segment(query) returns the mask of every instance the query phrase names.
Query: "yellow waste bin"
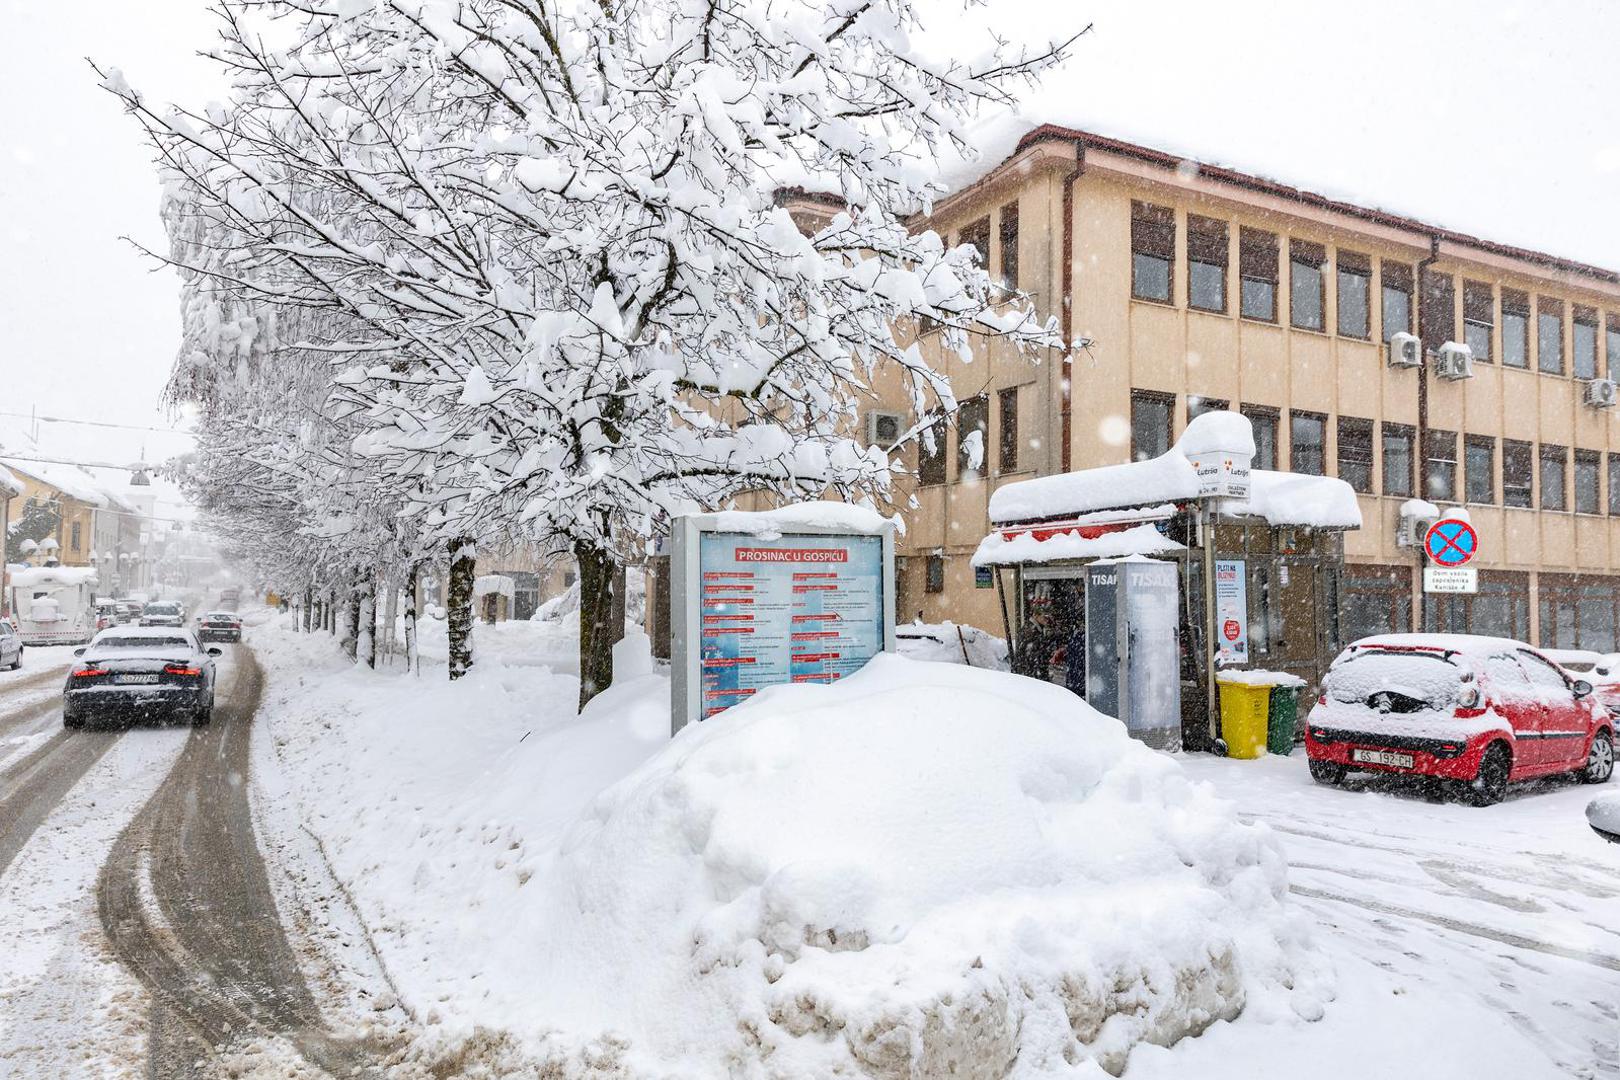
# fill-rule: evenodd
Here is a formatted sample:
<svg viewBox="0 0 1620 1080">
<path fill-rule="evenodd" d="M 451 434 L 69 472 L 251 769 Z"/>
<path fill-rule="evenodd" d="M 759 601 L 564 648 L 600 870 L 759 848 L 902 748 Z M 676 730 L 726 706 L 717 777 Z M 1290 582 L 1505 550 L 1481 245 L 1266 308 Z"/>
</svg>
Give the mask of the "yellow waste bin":
<svg viewBox="0 0 1620 1080">
<path fill-rule="evenodd" d="M 1265 756 L 1267 750 L 1268 721 L 1271 685 L 1256 685 L 1217 678 L 1219 692 L 1221 731 L 1230 758 L 1255 759 Z"/>
</svg>

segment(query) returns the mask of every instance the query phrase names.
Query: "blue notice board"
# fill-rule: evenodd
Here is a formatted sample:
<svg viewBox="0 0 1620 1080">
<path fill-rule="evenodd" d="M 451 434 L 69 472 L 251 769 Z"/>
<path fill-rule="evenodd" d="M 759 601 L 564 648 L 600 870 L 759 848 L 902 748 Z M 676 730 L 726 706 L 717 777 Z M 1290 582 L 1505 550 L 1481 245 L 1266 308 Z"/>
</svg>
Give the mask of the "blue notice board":
<svg viewBox="0 0 1620 1080">
<path fill-rule="evenodd" d="M 789 534 L 770 539 L 735 533 L 703 532 L 699 538 L 697 586 L 701 597 L 699 640 L 701 671 L 699 717 L 709 717 L 747 698 L 766 686 L 795 682 L 833 682 L 859 669 L 885 647 L 885 576 L 884 537 L 864 535 Z"/>
</svg>

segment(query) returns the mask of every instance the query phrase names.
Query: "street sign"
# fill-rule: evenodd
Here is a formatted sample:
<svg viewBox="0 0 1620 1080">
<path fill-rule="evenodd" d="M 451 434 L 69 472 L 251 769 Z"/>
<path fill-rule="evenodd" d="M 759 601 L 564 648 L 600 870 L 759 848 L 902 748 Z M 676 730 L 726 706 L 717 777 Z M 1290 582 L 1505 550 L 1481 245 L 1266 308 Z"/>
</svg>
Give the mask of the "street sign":
<svg viewBox="0 0 1620 1080">
<path fill-rule="evenodd" d="M 1423 588 L 1426 593 L 1443 593 L 1474 594 L 1478 591 L 1477 568 L 1471 566 L 1455 567 L 1428 566 L 1423 568 Z"/>
<path fill-rule="evenodd" d="M 1442 518 L 1432 525 L 1425 536 L 1424 547 L 1429 559 L 1439 568 L 1459 568 L 1469 563 L 1477 552 L 1478 542 L 1477 534 L 1469 522 L 1459 518 Z"/>
<path fill-rule="evenodd" d="M 1198 498 L 1229 498 L 1242 500 L 1249 498 L 1251 459 L 1249 455 L 1223 450 L 1210 450 L 1186 453 L 1187 460 L 1193 465 L 1198 485 Z"/>
</svg>

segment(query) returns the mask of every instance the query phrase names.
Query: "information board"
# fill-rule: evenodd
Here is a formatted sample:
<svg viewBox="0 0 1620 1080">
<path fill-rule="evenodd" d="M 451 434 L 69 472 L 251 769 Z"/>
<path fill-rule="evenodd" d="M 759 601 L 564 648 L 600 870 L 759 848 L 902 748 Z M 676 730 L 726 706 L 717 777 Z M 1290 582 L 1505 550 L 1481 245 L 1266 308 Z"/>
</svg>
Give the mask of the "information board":
<svg viewBox="0 0 1620 1080">
<path fill-rule="evenodd" d="M 673 729 L 691 720 L 709 718 L 776 684 L 834 682 L 860 669 L 876 654 L 893 647 L 892 533 L 874 535 L 818 531 L 790 532 L 768 537 L 706 529 L 702 518 L 679 521 L 672 579 Z"/>
<path fill-rule="evenodd" d="M 1219 661 L 1226 663 L 1247 663 L 1249 659 L 1245 562 L 1240 560 L 1216 560 L 1215 567 L 1216 643 Z"/>
</svg>

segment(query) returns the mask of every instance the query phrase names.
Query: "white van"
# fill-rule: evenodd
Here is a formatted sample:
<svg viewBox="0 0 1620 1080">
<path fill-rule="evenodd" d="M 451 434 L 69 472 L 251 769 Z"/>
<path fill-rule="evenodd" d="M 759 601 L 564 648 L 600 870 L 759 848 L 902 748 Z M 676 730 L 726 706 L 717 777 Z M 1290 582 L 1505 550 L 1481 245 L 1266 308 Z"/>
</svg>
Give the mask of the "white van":
<svg viewBox="0 0 1620 1080">
<path fill-rule="evenodd" d="M 9 585 L 11 596 L 10 605 L 19 635 L 24 645 L 84 644 L 96 633 L 95 589 L 98 584 L 96 570 L 86 567 L 32 567 L 9 572 Z"/>
</svg>

